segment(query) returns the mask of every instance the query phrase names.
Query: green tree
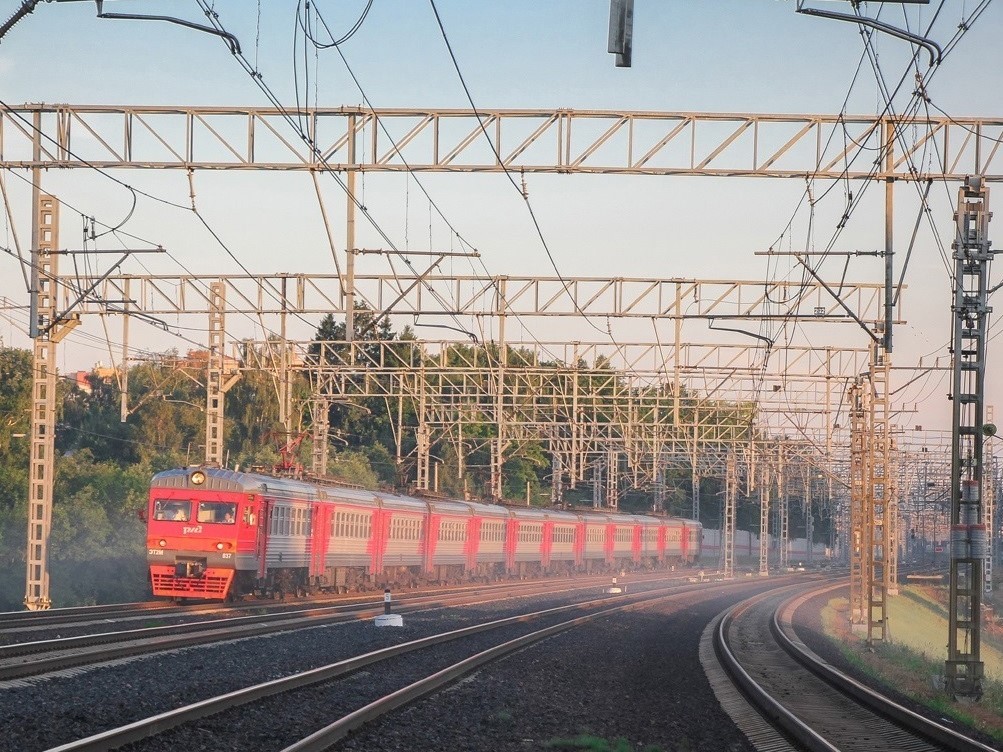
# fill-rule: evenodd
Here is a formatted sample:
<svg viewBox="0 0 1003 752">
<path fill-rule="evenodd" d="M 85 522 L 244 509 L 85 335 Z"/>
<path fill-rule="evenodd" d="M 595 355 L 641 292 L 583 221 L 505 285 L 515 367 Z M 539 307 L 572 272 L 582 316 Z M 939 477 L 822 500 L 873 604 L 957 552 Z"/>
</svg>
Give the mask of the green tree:
<svg viewBox="0 0 1003 752">
<path fill-rule="evenodd" d="M 31 390 L 31 353 L 25 350 L 10 348 L 0 348 L 0 610 L 11 610 L 20 606 L 24 593 L 27 526 L 28 472 Z"/>
</svg>

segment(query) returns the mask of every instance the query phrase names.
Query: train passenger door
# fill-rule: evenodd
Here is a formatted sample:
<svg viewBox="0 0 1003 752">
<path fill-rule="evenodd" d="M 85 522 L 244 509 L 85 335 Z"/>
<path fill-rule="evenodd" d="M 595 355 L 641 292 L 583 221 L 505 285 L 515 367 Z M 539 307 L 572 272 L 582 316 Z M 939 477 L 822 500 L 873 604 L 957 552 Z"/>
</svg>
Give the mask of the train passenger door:
<svg viewBox="0 0 1003 752">
<path fill-rule="evenodd" d="M 311 532 L 311 538 L 312 542 L 309 575 L 313 577 L 320 577 L 324 575 L 326 570 L 326 559 L 330 538 L 330 530 L 333 506 L 328 502 L 315 501 L 313 508 L 313 516 Z"/>
<path fill-rule="evenodd" d="M 605 524 L 606 535 L 604 545 L 604 554 L 607 563 L 613 563 L 614 559 L 614 550 L 616 534 L 616 525 L 612 523 Z"/>
<path fill-rule="evenodd" d="M 257 558 L 258 570 L 257 577 L 262 580 L 267 574 L 267 565 L 266 561 L 267 551 L 267 545 L 271 512 L 272 512 L 271 505 L 268 499 L 262 497 L 257 516 L 258 523 L 256 549 L 255 553 Z"/>
<path fill-rule="evenodd" d="M 467 533 L 464 548 L 466 569 L 471 570 L 475 569 L 477 565 L 477 558 L 480 542 L 480 532 L 483 521 L 483 518 L 472 514 L 468 519 Z"/>
<path fill-rule="evenodd" d="M 553 530 L 554 524 L 552 520 L 547 519 L 543 524 L 542 529 L 541 552 L 541 566 L 545 569 L 550 566 L 551 561 L 553 538 Z"/>
<path fill-rule="evenodd" d="M 372 513 L 372 520 L 370 532 L 370 538 L 367 544 L 370 557 L 370 574 L 378 576 L 382 573 L 384 566 L 384 557 L 389 535 L 389 511 L 383 509 L 383 500 L 377 496 L 375 500 L 376 506 Z"/>
<path fill-rule="evenodd" d="M 584 560 L 586 539 L 586 526 L 585 522 L 579 519 L 575 524 L 574 529 L 574 562 L 576 566 L 581 566 Z"/>
<path fill-rule="evenodd" d="M 516 569 L 516 551 L 518 544 L 518 533 L 520 521 L 514 517 L 510 515 L 506 522 L 505 545 L 505 560 L 506 570 L 511 573 Z"/>
<path fill-rule="evenodd" d="M 438 541 L 441 515 L 433 513 L 433 508 L 430 502 L 425 502 L 428 510 L 425 518 L 426 522 L 423 539 L 423 551 L 424 571 L 428 572 L 432 572 L 434 568 L 433 561 Z"/>
</svg>

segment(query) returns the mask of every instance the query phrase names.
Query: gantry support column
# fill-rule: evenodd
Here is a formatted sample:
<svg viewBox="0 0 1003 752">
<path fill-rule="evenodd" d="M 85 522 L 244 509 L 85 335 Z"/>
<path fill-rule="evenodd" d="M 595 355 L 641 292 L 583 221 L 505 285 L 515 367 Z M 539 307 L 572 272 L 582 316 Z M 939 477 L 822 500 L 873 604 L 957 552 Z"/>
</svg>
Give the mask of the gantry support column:
<svg viewBox="0 0 1003 752">
<path fill-rule="evenodd" d="M 890 356 L 882 346 L 874 342 L 871 346 L 871 363 L 869 371 L 871 395 L 870 406 L 870 436 L 869 513 L 865 519 L 865 539 L 868 543 L 864 555 L 869 557 L 868 568 L 867 598 L 868 604 L 867 619 L 868 629 L 867 640 L 869 644 L 890 641 L 887 604 L 891 588 L 891 550 L 894 545 L 894 470 L 892 460 L 892 449 L 889 396 Z"/>
<path fill-rule="evenodd" d="M 726 578 L 732 577 L 734 572 L 734 555 L 736 512 L 738 489 L 737 457 L 733 449 L 727 454 L 724 517 L 722 528 L 722 543 L 723 571 Z"/>
<path fill-rule="evenodd" d="M 869 526 L 866 521 L 870 513 L 870 472 L 869 467 L 870 421 L 871 416 L 870 405 L 871 390 L 868 380 L 859 376 L 849 389 L 851 458 L 850 471 L 850 530 L 849 539 L 850 589 L 850 615 L 851 625 L 866 625 L 867 584 L 870 580 L 869 564 L 871 559 L 867 554 Z"/>
<path fill-rule="evenodd" d="M 778 490 L 778 562 L 781 571 L 785 571 L 789 565 L 789 498 L 786 469 L 786 451 L 783 441 L 778 445 L 778 468 L 777 472 Z"/>
<path fill-rule="evenodd" d="M 207 465 L 223 467 L 223 434 L 224 410 L 223 365 L 225 329 L 225 286 L 223 282 L 218 281 L 210 283 L 209 298 L 210 298 L 208 360 L 207 358 L 205 461 Z"/>
<path fill-rule="evenodd" d="M 419 392 L 419 397 L 417 409 L 417 416 L 418 424 L 415 430 L 416 442 L 416 486 L 419 490 L 428 491 L 430 487 L 430 464 L 431 434 L 427 420 L 427 382 L 425 369 L 423 364 L 418 375 L 420 381 L 418 386 Z"/>
<path fill-rule="evenodd" d="M 952 397 L 953 401 L 951 545 L 948 656 L 945 666 L 946 691 L 955 697 L 978 698 L 982 695 L 984 666 L 980 658 L 981 638 L 981 604 L 984 574 L 983 567 L 989 550 L 982 501 L 986 337 L 991 309 L 987 304 L 989 265 L 994 255 L 988 239 L 988 190 L 981 177 L 968 177 L 959 191 L 956 220 L 956 238 L 952 246 L 955 270 Z"/>
<path fill-rule="evenodd" d="M 654 485 L 654 494 L 652 510 L 657 513 L 665 513 L 666 490 L 665 477 L 665 469 L 662 465 L 656 453 L 656 458 L 654 461 L 655 472 Z"/>
<path fill-rule="evenodd" d="M 984 582 L 983 593 L 988 594 L 993 591 L 993 574 L 994 550 L 996 535 L 996 528 L 994 524 L 997 468 L 997 459 L 995 455 L 990 455 L 984 463 L 983 486 L 983 521 L 988 532 L 987 551 L 984 566 Z"/>
<path fill-rule="evenodd" d="M 330 401 L 321 397 L 316 396 L 311 402 L 311 421 L 313 430 L 312 443 L 312 462 L 311 469 L 314 476 L 321 478 L 326 477 L 329 455 Z"/>
<path fill-rule="evenodd" d="M 770 505 L 770 489 L 772 481 L 769 462 L 763 462 L 762 467 L 762 481 L 759 488 L 760 494 L 759 575 L 767 577 L 769 573 L 768 564 L 768 540 Z"/>
<path fill-rule="evenodd" d="M 355 297 L 356 219 L 356 207 L 357 199 L 355 194 L 356 178 L 356 169 L 348 169 L 346 180 L 346 268 L 345 283 L 343 289 L 345 302 L 346 322 L 345 337 L 351 343 L 354 339 Z M 356 138 L 357 119 L 356 115 L 349 115 L 347 125 L 347 153 L 348 163 L 354 167 L 357 161 L 356 156 L 357 145 Z"/>
<path fill-rule="evenodd" d="M 56 344 L 58 337 L 54 331 L 57 313 L 58 286 L 57 277 L 59 205 L 55 197 L 39 194 L 37 183 L 34 192 L 34 216 L 32 230 L 32 247 L 31 334 L 34 338 L 32 376 L 32 404 L 28 517 L 26 590 L 24 605 L 29 610 L 44 610 L 50 608 L 48 564 L 48 545 L 51 527 L 54 473 L 54 443 L 56 396 Z"/>
<path fill-rule="evenodd" d="M 888 554 L 889 563 L 888 588 L 888 595 L 898 595 L 898 570 L 901 527 L 899 517 L 899 456 L 896 450 L 898 444 L 889 432 L 889 480 L 888 489 L 889 493 L 887 523 L 888 527 L 887 538 L 889 543 Z M 906 523 L 905 529 L 907 536 L 909 527 Z"/>
<path fill-rule="evenodd" d="M 805 561 L 810 568 L 812 560 L 813 515 L 812 506 L 812 470 L 810 465 L 806 464 L 802 468 L 802 495 L 803 501 L 802 505 L 805 518 L 806 544 Z"/>
<path fill-rule="evenodd" d="M 607 448 L 606 459 L 606 470 L 605 507 L 616 512 L 618 509 L 619 493 L 619 456 L 615 448 L 611 445 Z"/>
<path fill-rule="evenodd" d="M 558 507 L 563 504 L 563 467 L 561 451 L 558 447 L 556 440 L 552 444 L 551 454 L 552 458 L 551 497 L 551 506 Z"/>
<path fill-rule="evenodd" d="M 288 316 L 287 305 L 288 295 L 287 291 L 288 279 L 284 277 L 280 281 L 282 304 L 282 309 L 280 315 L 278 377 L 277 388 L 279 415 L 279 422 L 283 425 L 284 441 L 288 443 L 293 440 L 293 419 L 292 400 L 293 396 L 292 381 L 292 371 L 290 367 L 290 349 L 287 337 L 287 322 Z M 354 347 L 349 348 L 350 357 L 354 357 Z"/>
<path fill-rule="evenodd" d="M 123 300 L 121 366 L 120 389 L 120 422 L 125 423 L 129 414 L 128 403 L 129 381 L 129 322 L 131 317 L 129 313 L 131 299 L 130 284 L 126 283 L 124 290 Z"/>
<path fill-rule="evenodd" d="M 698 447 L 698 440 L 699 412 L 697 409 L 694 413 L 694 423 L 693 428 L 690 460 L 691 464 L 691 501 L 692 505 L 691 509 L 692 519 L 699 521 L 700 517 L 700 481 Z"/>
<path fill-rule="evenodd" d="M 495 499 L 502 500 L 504 493 L 504 452 L 506 448 L 505 403 L 504 399 L 506 384 L 505 377 L 507 361 L 507 350 L 505 326 L 507 309 L 506 292 L 506 281 L 503 277 L 496 287 L 496 314 L 498 318 L 499 334 L 499 359 L 497 371 L 495 403 L 495 415 L 497 435 L 491 449 L 491 494 Z"/>
<path fill-rule="evenodd" d="M 604 489 L 604 460 L 600 459 L 596 459 L 593 463 L 593 509 L 601 509 L 604 504 L 604 499 L 603 495 Z"/>
</svg>

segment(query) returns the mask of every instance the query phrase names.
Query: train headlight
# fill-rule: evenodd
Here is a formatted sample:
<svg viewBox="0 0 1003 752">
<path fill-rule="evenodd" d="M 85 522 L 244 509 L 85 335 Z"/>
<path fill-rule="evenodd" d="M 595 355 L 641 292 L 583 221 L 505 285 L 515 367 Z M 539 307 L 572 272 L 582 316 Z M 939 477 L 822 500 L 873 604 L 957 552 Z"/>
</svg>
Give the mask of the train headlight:
<svg viewBox="0 0 1003 752">
<path fill-rule="evenodd" d="M 192 485 L 200 485 L 204 484 L 206 480 L 206 476 L 204 472 L 200 470 L 196 470 L 190 474 L 189 479 Z"/>
<path fill-rule="evenodd" d="M 158 542 L 160 548 L 166 548 L 167 542 L 165 539 L 160 539 Z"/>
<path fill-rule="evenodd" d="M 223 542 L 218 542 L 216 545 L 217 550 L 223 551 L 221 550 L 223 550 L 225 546 Z"/>
</svg>

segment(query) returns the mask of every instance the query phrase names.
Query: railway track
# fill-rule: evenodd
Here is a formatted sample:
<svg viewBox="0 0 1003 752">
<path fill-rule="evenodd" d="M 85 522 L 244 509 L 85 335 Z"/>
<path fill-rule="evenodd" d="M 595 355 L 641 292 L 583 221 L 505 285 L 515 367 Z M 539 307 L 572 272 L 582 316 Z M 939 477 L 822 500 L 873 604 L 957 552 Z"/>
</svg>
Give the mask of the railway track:
<svg viewBox="0 0 1003 752">
<path fill-rule="evenodd" d="M 823 592 L 826 588 L 792 598 L 789 589 L 752 598 L 724 612 L 707 631 L 702 651 L 713 651 L 734 684 L 741 690 L 742 698 L 724 688 L 717 676 L 719 699 L 753 743 L 760 749 L 807 749 L 816 752 L 855 751 L 894 752 L 900 750 L 912 752 L 938 752 L 946 749 L 961 752 L 992 752 L 991 747 L 919 715 L 836 670 L 807 648 L 797 637 L 790 623 L 795 609 L 808 598 Z M 748 702 L 755 706 L 756 713 L 750 712 Z"/>
<path fill-rule="evenodd" d="M 109 631 L 43 640 L 23 642 L 0 646 L 0 682 L 8 682 L 47 673 L 109 661 L 192 646 L 373 618 L 383 612 L 382 597 L 377 604 L 371 598 L 364 602 L 356 599 L 331 605 L 158 626 Z M 544 594 L 574 596 L 581 593 L 593 594 L 600 584 L 610 582 L 608 577 L 563 582 L 539 581 L 484 588 L 465 588 L 458 591 L 407 596 L 396 601 L 395 610 L 401 614 L 445 608 L 471 606 L 491 600 L 526 598 Z M 635 588 L 665 581 L 663 577 L 631 579 Z M 676 589 L 688 586 L 688 578 L 668 578 Z"/>
<path fill-rule="evenodd" d="M 170 614 L 196 610 L 196 606 L 180 607 L 162 602 L 139 602 L 135 603 L 58 608 L 47 611 L 24 611 L 0 612 L 0 633 L 36 630 L 76 623 L 91 623 L 102 620 L 128 618 L 147 617 L 151 615 Z"/>
<path fill-rule="evenodd" d="M 36 635 L 48 632 L 64 637 L 75 631 L 88 632 L 98 628 L 106 630 L 115 625 L 139 621 L 170 621 L 203 617 L 213 617 L 220 614 L 262 613 L 290 611 L 313 605 L 369 605 L 383 594 L 370 594 L 323 595 L 285 600 L 268 599 L 220 603 L 206 602 L 181 605 L 158 601 L 62 608 L 38 612 L 0 612 L 0 645 L 39 640 Z M 394 597 L 403 600 L 413 597 L 457 594 L 495 590 L 502 593 L 511 588 L 538 585 L 543 589 L 552 588 L 563 580 L 549 578 L 523 581 L 427 588 L 418 590 L 399 591 Z M 609 575 L 578 576 L 566 581 L 584 587 L 609 582 Z M 665 571 L 630 575 L 630 582 L 643 582 L 668 576 Z M 683 579 L 685 573 L 679 572 L 673 576 Z"/>
<path fill-rule="evenodd" d="M 647 608 L 673 599 L 711 591 L 748 586 L 746 580 L 697 584 L 692 587 L 665 587 L 647 591 L 610 596 L 518 614 L 484 623 L 437 633 L 233 691 L 161 713 L 54 748 L 51 752 L 78 752 L 110 749 L 142 741 L 133 749 L 164 749 L 182 747 L 191 743 L 189 738 L 172 736 L 197 722 L 197 732 L 233 742 L 233 734 L 246 727 L 260 727 L 261 718 L 284 717 L 287 728 L 315 729 L 288 747 L 288 739 L 281 742 L 289 750 L 316 750 L 329 748 L 354 730 L 471 673 L 482 666 L 539 641 L 619 611 Z M 289 719 L 289 707 L 323 709 L 315 712 L 325 719 L 322 724 Z M 372 690 L 370 683 L 393 688 Z M 412 656 L 419 651 L 425 656 L 420 661 Z M 383 678 L 372 679 L 378 671 Z"/>
</svg>

